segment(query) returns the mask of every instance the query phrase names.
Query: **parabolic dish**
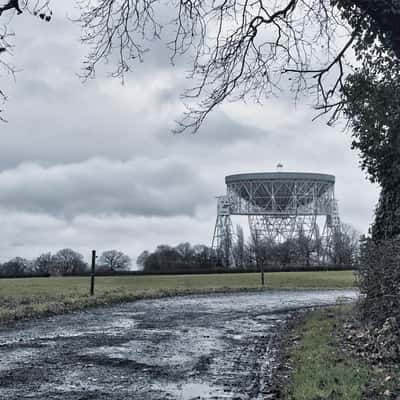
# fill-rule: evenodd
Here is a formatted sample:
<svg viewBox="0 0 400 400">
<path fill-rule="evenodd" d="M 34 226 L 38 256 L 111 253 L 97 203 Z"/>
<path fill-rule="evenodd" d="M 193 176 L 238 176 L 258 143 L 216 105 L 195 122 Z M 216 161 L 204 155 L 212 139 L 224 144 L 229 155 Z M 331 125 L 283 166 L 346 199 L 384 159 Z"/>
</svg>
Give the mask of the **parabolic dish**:
<svg viewBox="0 0 400 400">
<path fill-rule="evenodd" d="M 329 190 L 333 188 L 335 181 L 335 176 L 326 174 L 294 172 L 264 172 L 260 173 L 249 173 L 229 175 L 224 178 L 229 192 L 234 193 L 242 199 L 251 204 L 264 210 L 279 211 L 283 212 L 293 208 L 295 202 L 295 208 L 304 206 L 306 207 L 322 198 Z"/>
</svg>

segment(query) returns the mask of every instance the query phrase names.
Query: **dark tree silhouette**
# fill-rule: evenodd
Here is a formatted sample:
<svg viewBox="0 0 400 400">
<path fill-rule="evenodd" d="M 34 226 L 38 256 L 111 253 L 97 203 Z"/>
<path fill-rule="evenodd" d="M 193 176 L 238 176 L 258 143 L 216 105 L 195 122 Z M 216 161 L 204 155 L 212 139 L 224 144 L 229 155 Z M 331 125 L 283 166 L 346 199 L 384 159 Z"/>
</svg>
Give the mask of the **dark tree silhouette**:
<svg viewBox="0 0 400 400">
<path fill-rule="evenodd" d="M 101 265 L 105 266 L 111 270 L 111 271 L 127 269 L 131 263 L 130 257 L 120 251 L 114 250 L 109 250 L 103 252 L 99 260 Z"/>
<path fill-rule="evenodd" d="M 398 236 L 400 232 L 400 78 L 400 69 L 393 64 L 385 73 L 371 71 L 371 68 L 361 70 L 349 77 L 346 84 L 346 95 L 347 103 L 345 107 L 353 133 L 353 148 L 360 150 L 361 166 L 367 173 L 371 181 L 378 183 L 381 187 L 380 199 L 376 211 L 375 222 L 372 229 L 373 238 L 377 240 L 386 239 Z"/>
<path fill-rule="evenodd" d="M 84 261 L 83 256 L 79 253 L 69 248 L 65 248 L 60 250 L 55 254 L 52 257 L 50 272 L 53 274 L 61 274 L 59 275 L 67 274 L 71 274 L 85 272 L 88 268 L 87 264 Z"/>
</svg>

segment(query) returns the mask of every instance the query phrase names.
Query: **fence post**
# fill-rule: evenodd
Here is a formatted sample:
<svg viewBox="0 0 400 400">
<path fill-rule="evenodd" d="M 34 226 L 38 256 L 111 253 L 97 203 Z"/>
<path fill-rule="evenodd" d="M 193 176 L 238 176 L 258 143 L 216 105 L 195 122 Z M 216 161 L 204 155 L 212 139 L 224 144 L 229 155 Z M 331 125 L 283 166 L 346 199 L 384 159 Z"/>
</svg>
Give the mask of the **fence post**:
<svg viewBox="0 0 400 400">
<path fill-rule="evenodd" d="M 94 291 L 95 275 L 95 264 L 96 254 L 96 250 L 92 250 L 92 255 L 91 272 L 91 278 L 90 295 L 92 296 L 94 295 Z"/>
<path fill-rule="evenodd" d="M 262 259 L 261 264 L 261 284 L 263 288 L 265 284 L 264 275 L 264 262 Z"/>
</svg>

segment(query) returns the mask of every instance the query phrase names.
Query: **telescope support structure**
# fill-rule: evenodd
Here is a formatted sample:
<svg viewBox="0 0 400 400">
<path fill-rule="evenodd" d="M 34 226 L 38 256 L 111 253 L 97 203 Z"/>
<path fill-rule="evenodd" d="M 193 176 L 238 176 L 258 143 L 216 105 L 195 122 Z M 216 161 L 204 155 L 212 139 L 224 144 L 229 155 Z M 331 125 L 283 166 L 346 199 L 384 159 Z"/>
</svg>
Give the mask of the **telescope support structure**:
<svg viewBox="0 0 400 400">
<path fill-rule="evenodd" d="M 217 216 L 212 243 L 212 247 L 216 254 L 219 262 L 225 266 L 235 266 L 233 251 L 235 244 L 235 234 L 232 227 L 232 216 L 239 215 L 247 215 L 250 233 L 252 238 L 257 238 L 258 243 L 280 244 L 287 242 L 307 243 L 310 247 L 310 261 L 314 264 L 326 264 L 331 261 L 334 247 L 335 234 L 340 228 L 340 223 L 337 203 L 334 196 L 334 177 L 330 175 L 298 173 L 260 173 L 235 175 L 226 177 L 227 195 L 217 197 Z"/>
</svg>

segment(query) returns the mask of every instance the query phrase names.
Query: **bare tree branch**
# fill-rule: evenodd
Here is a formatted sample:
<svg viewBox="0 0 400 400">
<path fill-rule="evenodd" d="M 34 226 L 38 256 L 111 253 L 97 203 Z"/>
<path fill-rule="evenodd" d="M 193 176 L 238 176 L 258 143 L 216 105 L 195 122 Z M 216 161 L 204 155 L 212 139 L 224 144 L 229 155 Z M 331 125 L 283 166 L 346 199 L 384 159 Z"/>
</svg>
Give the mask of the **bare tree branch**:
<svg viewBox="0 0 400 400">
<path fill-rule="evenodd" d="M 47 21 L 50 21 L 52 12 L 49 7 L 50 0 L 37 0 L 32 6 L 28 0 L 9 0 L 6 4 L 0 7 L 0 16 L 4 16 L 6 11 L 10 11 L 17 15 L 21 14 L 25 11 L 30 14 L 36 16 Z M 8 20 L 7 20 L 0 25 L 0 77 L 3 74 L 12 76 L 15 81 L 16 68 L 10 63 L 9 58 L 13 55 L 12 51 L 14 47 L 11 41 L 15 34 L 10 28 L 12 17 L 12 13 Z M 4 104 L 7 100 L 7 96 L 5 92 L 0 89 L 0 103 Z M 7 121 L 4 117 L 0 115 L 0 121 L 7 122 Z M 0 113 L 2 113 L 3 109 L 0 109 Z"/>
<path fill-rule="evenodd" d="M 14 9 L 16 10 L 17 14 L 21 14 L 22 12 L 22 11 L 19 5 L 19 1 L 17 0 L 9 0 L 4 6 L 0 7 L 0 15 L 5 11 L 7 10 Z"/>
<path fill-rule="evenodd" d="M 330 0 L 288 0 L 282 5 L 269 0 L 205 0 L 175 0 L 173 4 L 176 15 L 164 23 L 175 31 L 174 38 L 167 42 L 172 51 L 171 58 L 172 63 L 178 55 L 188 54 L 193 57 L 193 64 L 189 76 L 194 82 L 193 88 L 182 94 L 188 110 L 176 128 L 177 133 L 186 130 L 197 131 L 210 112 L 224 101 L 251 98 L 258 102 L 278 90 L 284 73 L 297 74 L 291 85 L 296 95 L 305 90 L 316 89 L 318 101 L 316 105 L 324 104 L 340 90 L 344 73 L 344 54 L 351 44 L 352 39 L 340 50 L 336 50 L 333 39 L 337 29 L 344 29 L 345 25 L 339 16 L 338 10 L 332 7 Z M 81 13 L 82 41 L 91 47 L 85 63 L 85 68 L 82 75 L 84 79 L 95 76 L 96 68 L 101 61 L 111 62 L 113 57 L 117 58 L 116 67 L 110 75 L 124 78 L 125 73 L 131 69 L 133 60 L 142 61 L 150 41 L 159 39 L 164 25 L 159 21 L 163 3 L 159 0 L 83 0 L 79 3 Z M 326 87 L 325 77 L 333 72 L 335 66 L 337 77 L 331 86 Z M 325 46 L 322 51 L 323 63 L 318 58 L 322 50 L 315 48 L 321 45 L 322 40 Z M 314 69 L 312 61 L 317 61 Z M 311 70 L 315 74 L 309 77 Z M 311 86 L 310 81 L 317 82 Z"/>
<path fill-rule="evenodd" d="M 315 107 L 322 113 L 331 113 L 331 121 L 335 120 L 343 109 L 340 102 L 344 79 L 350 69 L 345 56 L 353 46 L 358 54 L 364 51 L 365 59 L 370 59 L 367 53 L 379 40 L 387 52 L 392 51 L 400 60 L 400 25 L 397 18 L 400 13 L 400 6 L 392 4 L 392 0 L 143 0 L 78 0 L 80 15 L 77 21 L 82 27 L 81 41 L 90 47 L 81 75 L 83 79 L 94 78 L 99 64 L 105 62 L 113 66 L 111 75 L 122 79 L 137 61 L 142 62 L 153 41 L 162 39 L 171 50 L 171 63 L 179 56 L 185 55 L 193 59 L 189 76 L 194 85 L 182 95 L 187 111 L 177 125 L 176 132 L 189 131 L 196 132 L 210 112 L 225 101 L 246 100 L 261 102 L 267 97 L 288 86 L 296 100 L 304 91 L 315 96 Z M 7 4 L 0 8 L 0 13 L 10 10 L 17 12 L 27 11 L 47 21 L 51 19 L 50 0 L 9 0 Z M 0 43 L 0 58 L 8 48 Z"/>
</svg>

